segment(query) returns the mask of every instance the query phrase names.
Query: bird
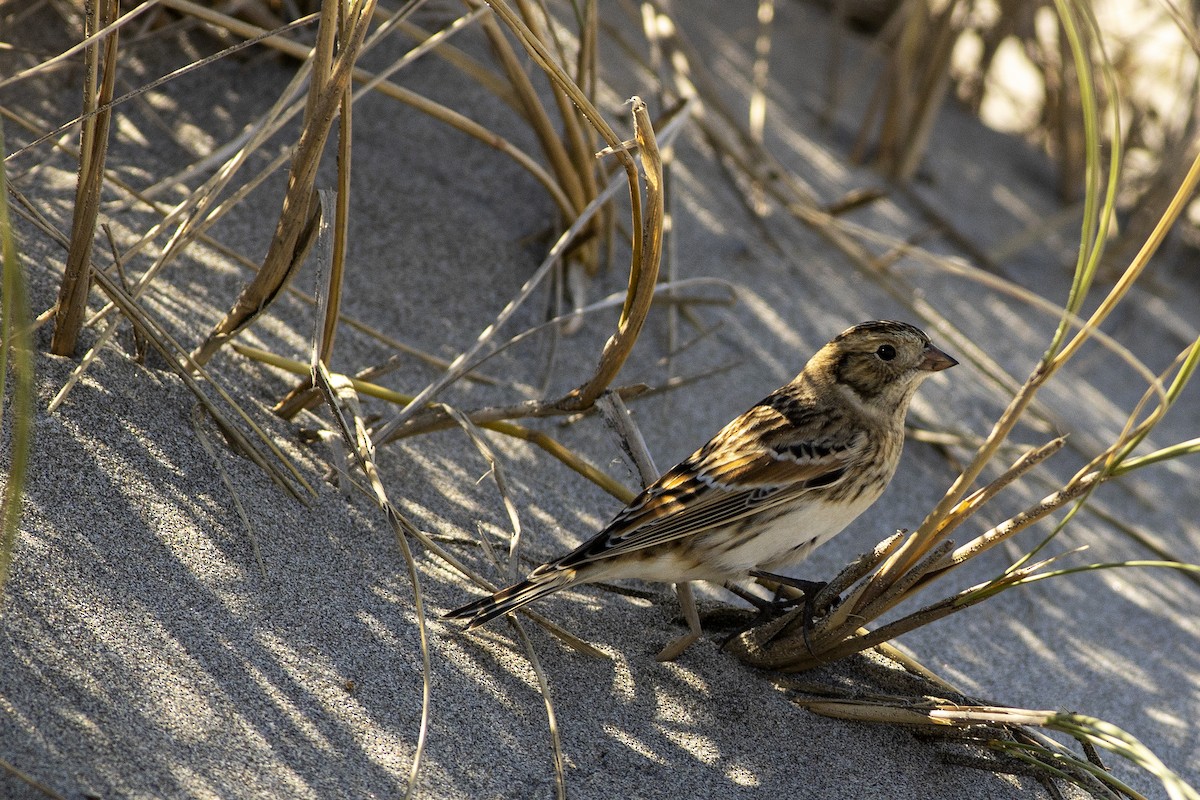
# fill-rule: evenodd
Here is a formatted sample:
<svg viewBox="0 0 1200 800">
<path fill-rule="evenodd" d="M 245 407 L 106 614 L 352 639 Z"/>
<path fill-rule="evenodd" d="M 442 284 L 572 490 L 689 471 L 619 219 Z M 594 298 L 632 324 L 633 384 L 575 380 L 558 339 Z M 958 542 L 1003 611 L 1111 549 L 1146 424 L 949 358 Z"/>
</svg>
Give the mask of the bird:
<svg viewBox="0 0 1200 800">
<path fill-rule="evenodd" d="M 674 584 L 690 632 L 669 643 L 656 657 L 661 661 L 673 660 L 701 637 L 701 629 L 691 588 L 691 581 L 731 582 L 758 571 L 773 571 L 799 564 L 817 547 L 839 533 L 881 496 L 897 469 L 904 441 L 904 421 L 911 401 L 923 379 L 959 363 L 940 349 L 919 328 L 904 322 L 879 320 L 860 323 L 839 334 L 816 352 L 796 377 L 726 425 L 713 438 L 642 491 L 601 530 L 570 553 L 537 567 L 522 581 L 445 614 L 446 618 L 469 619 L 467 631 L 566 587 L 601 581 L 636 579 Z"/>
</svg>

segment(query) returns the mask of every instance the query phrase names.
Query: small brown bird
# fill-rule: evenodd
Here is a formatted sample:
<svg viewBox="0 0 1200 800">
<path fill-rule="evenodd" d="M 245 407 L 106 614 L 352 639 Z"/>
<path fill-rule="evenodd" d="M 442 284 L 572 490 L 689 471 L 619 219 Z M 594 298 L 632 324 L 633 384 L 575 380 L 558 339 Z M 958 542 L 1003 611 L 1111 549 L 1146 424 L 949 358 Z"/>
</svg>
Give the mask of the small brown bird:
<svg viewBox="0 0 1200 800">
<path fill-rule="evenodd" d="M 596 535 L 565 556 L 536 568 L 525 580 L 446 614 L 449 618 L 470 618 L 468 630 L 569 585 L 617 579 L 636 579 L 675 583 L 690 632 L 667 646 L 657 658 L 670 661 L 700 637 L 700 626 L 689 581 L 725 582 L 744 577 L 752 570 L 774 570 L 800 563 L 815 548 L 838 533 L 880 497 L 895 472 L 903 445 L 905 415 L 922 379 L 959 363 L 936 347 L 920 329 L 902 322 L 871 320 L 846 330 L 818 351 L 795 379 L 731 422 L 701 448 L 650 485 Z"/>
</svg>

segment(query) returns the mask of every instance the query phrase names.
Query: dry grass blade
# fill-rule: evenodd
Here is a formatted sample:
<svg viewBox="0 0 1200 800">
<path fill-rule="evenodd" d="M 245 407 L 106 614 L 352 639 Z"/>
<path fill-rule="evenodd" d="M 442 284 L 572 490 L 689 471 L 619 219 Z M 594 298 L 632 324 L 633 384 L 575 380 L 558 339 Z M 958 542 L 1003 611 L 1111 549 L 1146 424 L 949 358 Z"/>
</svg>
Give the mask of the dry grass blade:
<svg viewBox="0 0 1200 800">
<path fill-rule="evenodd" d="M 469 412 L 467 416 L 472 422 L 484 428 L 532 443 L 562 462 L 569 468 L 591 481 L 623 502 L 631 500 L 634 494 L 607 474 L 544 433 L 500 420 L 524 415 L 521 410 L 502 409 L 498 411 Z M 241 355 L 297 375 L 303 374 L 307 367 L 300 362 L 234 342 L 233 349 Z M 358 393 L 406 407 L 412 403 L 413 397 L 360 379 L 348 378 Z M 448 428 L 454 424 L 445 418 L 412 433 L 421 433 Z M 400 435 L 409 434 L 406 428 Z"/>
<path fill-rule="evenodd" d="M 634 255 L 631 267 L 628 292 L 616 333 L 606 342 L 597 371 L 588 381 L 567 395 L 560 403 L 565 408 L 576 410 L 589 408 L 599 394 L 611 384 L 633 348 L 649 310 L 654 294 L 660 262 L 663 232 L 662 160 L 645 103 L 635 96 L 632 100 L 636 141 L 643 168 L 646 198 L 644 215 L 635 213 L 634 222 L 641 216 L 643 228 L 634 238 Z M 630 187 L 636 194 L 636 183 Z"/>
<path fill-rule="evenodd" d="M 228 490 L 236 512 L 246 531 L 253 555 L 263 577 L 267 578 L 267 572 L 253 524 L 241 501 L 240 495 L 220 460 L 215 448 L 203 428 L 204 407 L 199 404 L 193 408 L 191 416 L 192 427 L 197 439 L 215 466 L 222 482 Z"/>
<path fill-rule="evenodd" d="M 53 800 L 66 800 L 66 796 L 62 795 L 43 783 L 28 775 L 4 759 L 0 759 L 0 768 L 32 789 Z"/>
<path fill-rule="evenodd" d="M 881 272 L 877 260 L 860 242 L 884 240 L 881 234 L 832 217 L 821 208 L 803 182 L 763 148 L 753 143 L 753 137 L 739 127 L 706 76 L 703 57 L 668 23 L 657 27 L 672 31 L 668 41 L 675 49 L 670 60 L 684 62 L 675 78 L 682 96 L 700 95 L 706 110 L 714 110 L 718 118 L 732 129 L 735 144 L 702 112 L 697 115 L 700 129 L 719 151 L 747 177 L 749 183 L 755 184 L 765 175 L 772 176 L 765 183 L 766 190 L 794 216 L 814 228 L 842 251 L 869 277 L 938 332 L 939 336 L 953 342 L 958 353 L 966 350 L 976 355 L 971 359 L 993 380 L 1013 394 L 1021 394 L 1020 381 L 1011 380 L 987 355 L 967 341 L 934 306 L 922 300 L 905 279 L 894 271 Z M 901 248 L 907 255 L 923 257 L 939 266 L 948 263 L 904 242 L 893 242 L 890 246 Z M 1046 410 L 1033 398 L 1024 409 L 1047 419 Z M 1087 442 L 1088 438 L 1084 430 L 1073 436 L 1074 447 Z M 1081 259 L 1081 269 L 1093 261 L 1094 248 L 1089 245 L 1086 258 Z M 1110 209 L 1115 183 L 1110 180 L 1105 208 Z M 1105 345 L 1110 344 L 1098 330 L 1091 334 Z M 1146 368 L 1130 356 L 1135 369 L 1145 374 Z M 1058 307 L 1053 313 L 1070 315 L 1073 324 L 1077 324 L 1073 315 Z M 988 276 L 977 274 L 969 277 L 982 279 Z M 1110 175 L 1116 176 L 1116 169 L 1110 169 Z M 1094 135 L 1096 125 L 1089 127 Z M 1118 162 L 1114 151 L 1113 164 Z M 1111 213 L 1105 209 L 1100 216 Z"/>
<path fill-rule="evenodd" d="M 1058 344 L 1065 331 L 1066 320 L 1071 317 L 1090 281 L 1087 275 L 1099 255 L 1102 244 L 1103 225 L 1086 224 L 1081 249 L 1092 255 L 1081 255 L 1077 267 L 1072 297 L 1063 312 L 1063 323 L 1043 358 L 1011 401 L 970 463 L 906 543 L 883 566 L 862 592 L 856 603 L 856 610 L 872 603 L 891 586 L 935 545 L 939 537 L 939 526 L 957 505 L 997 452 L 1000 446 L 1033 401 L 1039 389 L 1062 367 L 1082 342 L 1086 341 L 1115 304 L 1127 294 L 1129 286 L 1116 286 L 1070 345 L 1059 351 Z M 1095 133 L 1095 124 L 1087 126 L 1090 149 L 1098 151 L 1099 143 Z M 1074 51 L 1078 61 L 1087 61 L 1090 57 L 1079 45 Z M 1063 17 L 1064 25 L 1077 30 L 1069 24 L 1075 20 L 1068 15 Z M 1112 188 L 1103 213 L 1107 214 L 1111 208 Z M 1098 193 L 1099 178 L 1093 181 L 1093 194 Z M 1097 114 L 1094 104 L 1088 108 L 1092 117 Z M 1110 187 L 1115 185 L 1116 175 L 1110 174 Z M 1089 163 L 1096 171 L 1095 159 L 1090 157 Z"/>
<path fill-rule="evenodd" d="M 339 317 L 347 231 L 348 208 L 343 200 L 349 194 L 348 175 L 348 160 L 339 155 L 339 179 L 344 175 L 347 180 L 336 197 L 328 190 L 319 190 L 320 218 L 317 229 L 317 260 L 322 266 L 321 275 L 327 275 L 324 291 L 318 294 L 318 306 L 323 319 L 315 357 L 323 363 L 329 362 Z M 285 418 L 291 418 L 304 408 L 313 406 L 319 396 L 311 382 L 311 375 L 305 375 L 306 379 L 287 394 L 273 410 Z M 349 132 L 344 126 L 338 146 L 347 142 Z M 342 119 L 346 121 L 350 103 L 343 103 Z"/>
<path fill-rule="evenodd" d="M 339 2 L 328 0 L 323 3 L 315 62 L 303 129 L 294 155 L 287 190 L 278 224 L 262 266 L 255 277 L 243 290 L 233 307 L 196 350 L 192 358 L 202 366 L 226 341 L 248 325 L 268 306 L 303 261 L 313 238 L 318 206 L 315 195 L 315 180 L 320 157 L 338 109 L 349 86 L 356 57 L 370 23 L 374 0 L 363 0 L 352 5 L 345 16 L 348 27 L 335 54 L 332 50 L 340 13 Z"/>
<path fill-rule="evenodd" d="M 422 708 L 418 734 L 405 797 L 415 797 L 427 737 L 431 706 L 432 671 L 423 596 L 416 563 L 408 543 L 408 535 L 412 534 L 421 539 L 415 527 L 391 504 L 375 461 L 375 448 L 361 413 L 357 394 L 351 381 L 342 375 L 332 376 L 320 355 L 326 348 L 325 336 L 328 329 L 319 321 L 328 318 L 331 302 L 329 295 L 318 295 L 319 320 L 312 347 L 310 366 L 310 381 L 324 396 L 344 443 L 368 480 L 373 498 L 388 521 L 405 561 L 412 590 L 422 658 Z M 318 280 L 329 271 L 333 248 L 328 245 L 330 237 L 327 228 L 321 238 L 323 258 L 318 265 Z"/>
<path fill-rule="evenodd" d="M 231 444 L 243 452 L 279 485 L 302 502 L 307 502 L 306 496 L 292 484 L 293 479 L 309 496 L 315 493 L 297 467 L 220 385 L 200 367 L 190 360 L 186 351 L 125 289 L 123 285 L 104 273 L 93 269 L 95 283 L 130 321 L 145 339 L 158 351 L 205 408 Z M 199 387 L 193 372 L 206 380 L 223 400 L 253 432 L 291 476 L 291 481 L 273 461 L 260 452 Z M 38 212 L 38 208 L 16 189 L 7 187 L 12 196 L 17 199 L 20 213 L 51 239 L 68 248 L 67 238 Z"/>
<path fill-rule="evenodd" d="M 282 34 L 305 26 L 316 20 L 318 15 L 313 14 L 269 31 L 258 29 L 257 35 L 235 44 L 217 53 L 190 63 L 118 97 L 41 135 L 4 158 L 6 162 L 14 159 L 61 134 L 74 125 L 114 108 L 133 98 L 144 94 L 164 84 L 258 43 L 280 38 Z M 144 195 L 148 198 L 157 190 L 152 186 Z M 143 4 L 139 9 L 149 7 L 160 0 Z M 161 0 L 165 5 L 175 0 Z M 133 11 L 125 17 L 132 16 Z"/>
<path fill-rule="evenodd" d="M 537 92 L 518 57 L 509 44 L 495 18 L 490 15 L 483 19 L 482 27 L 516 95 L 520 110 L 538 140 L 540 146 L 575 212 L 582 210 L 588 202 L 581 177 L 571 160 L 563 141 L 542 104 Z M 562 88 L 551 84 L 556 98 L 562 98 Z M 536 33 L 531 30 L 530 35 L 539 39 Z M 568 112 L 565 117 L 573 118 L 573 114 Z"/>
<path fill-rule="evenodd" d="M 0 505 L 0 599 L 3 598 L 19 527 L 23 502 L 23 490 L 32 442 L 35 392 L 34 382 L 33 349 L 30 333 L 27 292 L 8 212 L 8 190 L 4 167 L 0 165 L 0 285 L 0 423 L 0 433 L 8 423 L 9 465 Z M 0 125 L 0 154 L 4 151 L 3 129 Z M 10 374 L 12 379 L 11 389 L 8 382 Z"/>
<path fill-rule="evenodd" d="M 1058 776 L 1097 797 L 1111 797 L 1110 790 L 1135 799 L 1144 796 L 1114 777 L 1096 761 L 1095 748 L 1108 750 L 1131 762 L 1157 779 L 1172 800 L 1200 800 L 1200 794 L 1135 737 L 1114 725 L 1096 718 L 1077 714 L 989 705 L 966 705 L 931 699 L 925 701 L 818 699 L 797 699 L 797 703 L 820 715 L 863 722 L 920 726 L 934 730 L 950 728 L 973 730 L 982 726 L 999 727 L 1011 735 L 1011 740 L 986 735 L 986 745 L 1002 752 L 1021 757 L 1040 766 L 1055 768 Z M 1042 738 L 1042 744 L 1019 729 L 1030 727 L 1067 734 L 1079 742 L 1085 753 L 1083 758 L 1064 752 L 1056 742 Z M 1102 790 L 1090 784 L 1089 778 L 1097 780 L 1106 788 Z"/>
<path fill-rule="evenodd" d="M 199 365 L 189 359 L 185 350 L 132 298 L 127 295 L 122 287 L 102 272 L 94 272 L 96 284 L 121 310 L 171 366 L 187 387 L 197 398 L 221 430 L 226 439 L 267 473 L 272 480 L 302 502 L 307 502 L 305 494 L 293 485 L 293 480 L 298 483 L 308 495 L 316 494 L 298 469 L 224 389 L 205 373 Z M 201 389 L 194 375 L 200 375 L 253 431 L 291 475 L 291 480 L 276 466 L 275 462 L 262 453 Z"/>
<path fill-rule="evenodd" d="M 582 111 L 559 89 L 553 94 L 563 125 L 563 137 L 567 143 L 573 167 L 583 185 L 583 197 L 591 199 L 599 189 L 598 169 L 594 156 L 597 146 L 596 132 L 587 125 Z M 595 0 L 585 0 L 581 16 L 576 6 L 579 45 L 575 65 L 574 81 L 588 100 L 594 104 L 598 71 L 596 44 L 598 17 Z M 599 271 L 601 246 L 606 237 L 599 233 L 587 241 L 576 259 L 567 262 L 566 284 L 571 285 L 574 303 L 577 307 L 585 304 L 586 291 L 582 287 L 584 280 L 581 271 L 593 276 Z M 612 232 L 615 216 L 609 207 L 598 220 L 595 230 Z M 544 26 L 554 32 L 558 30 L 543 0 L 537 0 Z M 561 37 L 555 39 L 563 64 L 567 63 L 568 57 Z M 525 1 L 527 19 L 533 20 L 534 16 Z M 607 252 L 612 255 L 611 240 Z"/>
<path fill-rule="evenodd" d="M 578 173 L 590 188 L 591 166 L 586 163 L 585 145 L 594 144 L 593 140 L 585 138 L 582 128 L 574 119 L 574 113 L 581 114 L 616 154 L 628 178 L 633 235 L 631 277 L 639 270 L 638 261 L 643 255 L 643 229 L 641 196 L 638 186 L 637 165 L 590 98 L 594 91 L 594 69 L 586 69 L 587 45 L 581 51 L 579 78 L 589 87 L 586 91 L 555 59 L 546 44 L 504 0 L 486 0 L 497 15 L 519 39 L 530 55 L 551 81 L 567 130 L 567 137 L 574 150 Z M 596 17 L 586 15 L 581 35 L 584 40 L 595 36 Z M 522 0 L 518 3 L 526 11 L 525 19 L 534 20 L 527 2 Z M 568 279 L 577 274 L 573 271 L 568 271 Z M 587 244 L 587 252 L 591 252 L 592 244 Z M 586 190 L 589 194 L 595 192 L 593 187 Z"/>
<path fill-rule="evenodd" d="M 383 442 L 400 429 L 413 415 L 442 390 L 475 366 L 472 361 L 516 311 L 528 298 L 587 225 L 592 217 L 624 183 L 615 178 L 589 205 L 576 219 L 574 223 L 560 236 L 537 270 L 523 285 L 516 296 L 501 311 L 494 322 L 481 332 L 474 343 L 452 361 L 445 373 L 418 393 L 404 409 L 375 432 L 376 438 Z"/>
<path fill-rule="evenodd" d="M 1016 569 L 1042 549 L 1073 517 L 1083 506 L 1099 484 L 1137 468 L 1197 452 L 1196 446 L 1189 441 L 1159 450 L 1138 459 L 1127 458 L 1161 420 L 1177 400 L 1200 364 L 1200 336 L 1160 376 L 1155 376 L 1141 399 L 1129 416 L 1121 433 L 1112 444 L 1105 448 L 1071 478 L 1059 494 L 1070 499 L 1079 498 L 1067 514 L 1041 543 L 1009 568 Z M 1138 421 L 1146 405 L 1153 398 L 1159 402 L 1143 420 Z M 1170 386 L 1164 389 L 1163 381 L 1174 370 L 1175 374 Z"/>
<path fill-rule="evenodd" d="M 556 61 L 545 45 L 504 0 L 488 0 L 488 4 L 517 36 L 536 63 L 547 75 L 570 99 L 580 110 L 609 146 L 619 147 L 620 141 L 581 87 L 565 71 Z M 630 177 L 631 197 L 635 209 L 641 209 L 636 190 L 636 166 L 631 158 L 625 156 L 620 159 Z M 635 230 L 640 227 L 640 211 L 635 211 L 634 218 Z"/>
<path fill-rule="evenodd" d="M 938 112 L 950 85 L 950 63 L 954 45 L 961 32 L 967 4 L 960 2 L 938 4 L 915 0 L 904 4 L 900 13 L 904 17 L 892 55 L 892 61 L 881 80 L 880 88 L 885 104 L 877 148 L 877 158 L 882 170 L 895 180 L 910 180 L 921 162 Z M 867 127 L 865 123 L 858 143 L 861 147 Z"/>
<path fill-rule="evenodd" d="M 328 304 L 324 314 L 320 356 L 322 361 L 328 363 L 333 349 L 340 309 L 349 233 L 349 209 L 352 143 L 352 96 L 347 85 L 340 105 L 338 142 L 337 175 L 337 191 L 334 199 L 333 222 L 333 241 L 327 290 Z M 321 190 L 320 197 L 323 218 L 329 216 L 325 210 L 328 200 L 327 190 Z"/>
<path fill-rule="evenodd" d="M 386 516 L 405 561 L 412 590 L 419 634 L 423 674 L 421 718 L 405 799 L 415 796 L 427 738 L 431 703 L 432 672 L 423 596 L 416 563 L 406 537 L 417 529 L 390 503 L 374 460 L 374 446 L 358 408 L 357 396 L 350 382 L 343 376 L 331 376 L 323 363 L 313 358 L 313 382 L 323 393 L 344 440 L 368 479 L 377 504 Z M 314 341 L 314 356 L 320 346 Z"/>
<path fill-rule="evenodd" d="M 586 125 L 583 114 L 562 91 L 555 91 L 555 98 L 564 126 L 564 137 L 567 141 L 573 162 L 584 185 L 584 197 L 593 197 L 598 187 L 594 154 L 597 144 L 596 133 Z M 595 103 L 598 70 L 596 42 L 598 29 L 598 13 L 596 0 L 585 0 L 580 16 L 578 6 L 576 12 L 579 45 L 575 63 L 574 81 L 589 102 Z M 548 29 L 557 30 L 544 0 L 538 0 L 542 20 Z M 568 57 L 560 35 L 556 40 L 561 60 L 566 64 Z M 525 0 L 526 17 L 532 21 L 534 17 Z M 592 263 L 586 266 L 594 273 L 600 264 Z"/>
<path fill-rule="evenodd" d="M 508 552 L 508 567 L 510 576 L 514 581 L 518 576 L 520 567 L 519 558 L 519 547 L 522 531 L 519 514 L 510 494 L 502 465 L 480 430 L 468 417 L 458 410 L 445 404 L 438 404 L 462 429 L 488 464 L 490 473 L 500 494 L 510 525 L 512 533 L 510 538 Z"/>
<path fill-rule="evenodd" d="M 486 460 L 509 517 L 512 533 L 510 540 L 508 566 L 510 576 L 515 580 L 520 566 L 518 551 L 521 534 L 521 528 L 517 509 L 510 496 L 500 463 L 478 427 L 460 412 L 449 406 L 442 404 L 442 408 L 457 422 Z M 557 796 L 563 800 L 567 797 L 564 761 L 559 731 L 548 682 L 532 642 L 515 616 L 509 615 L 508 620 L 521 641 L 536 677 L 546 712 L 556 778 Z"/>
<path fill-rule="evenodd" d="M 597 399 L 596 404 L 607 423 L 617 434 L 622 447 L 636 467 L 643 486 L 648 486 L 658 479 L 660 474 L 654 463 L 643 436 L 634 423 L 627 407 L 617 392 L 606 391 Z"/>
<path fill-rule="evenodd" d="M 354 67 L 351 73 L 354 80 L 364 84 L 370 84 L 380 93 L 414 108 L 507 155 L 523 168 L 543 187 L 565 216 L 569 217 L 573 213 L 570 201 L 562 191 L 554 177 L 533 159 L 510 142 L 462 114 L 388 81 L 376 81 L 376 76 L 364 69 Z M 271 36 L 270 32 L 186 0 L 160 0 L 165 5 L 205 20 L 240 36 L 249 37 L 260 37 L 263 43 L 292 57 L 305 60 L 311 58 L 312 52 L 308 46 L 279 36 Z"/>
<path fill-rule="evenodd" d="M 119 28 L 127 25 L 143 13 L 158 6 L 158 0 L 147 0 L 128 11 L 125 15 L 112 18 L 97 28 L 85 33 L 84 39 L 56 56 L 41 60 L 33 66 L 0 80 L 0 90 L 26 79 L 45 72 L 56 65 L 65 61 L 86 48 L 93 48 L 110 34 L 115 34 Z"/>
<path fill-rule="evenodd" d="M 567 792 L 565 762 L 557 720 L 552 701 L 548 682 L 533 644 L 515 615 L 507 615 L 508 622 L 513 627 L 521 641 L 538 683 L 539 691 L 543 698 L 552 750 L 556 784 L 556 797 L 560 800 L 567 800 Z"/>
<path fill-rule="evenodd" d="M 51 344 L 52 353 L 62 356 L 73 356 L 85 313 L 90 284 L 89 266 L 104 176 L 105 157 L 107 152 L 111 110 L 107 109 L 84 120 L 81 140 L 80 159 L 70 244 L 62 283 L 59 291 L 54 333 Z M 108 104 L 112 100 L 116 77 L 118 30 L 114 28 L 104 41 L 102 55 L 99 44 L 88 48 L 83 107 L 85 114 Z M 102 0 L 93 4 L 86 16 L 89 34 L 109 25 L 119 14 L 118 0 Z"/>
</svg>

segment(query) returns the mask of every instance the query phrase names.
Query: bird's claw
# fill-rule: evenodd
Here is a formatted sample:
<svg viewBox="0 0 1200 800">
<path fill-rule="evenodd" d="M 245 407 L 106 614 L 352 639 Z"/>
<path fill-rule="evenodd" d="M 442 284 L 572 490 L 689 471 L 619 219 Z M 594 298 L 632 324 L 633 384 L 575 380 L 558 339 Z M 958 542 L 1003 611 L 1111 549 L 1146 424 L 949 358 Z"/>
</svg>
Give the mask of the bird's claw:
<svg viewBox="0 0 1200 800">
<path fill-rule="evenodd" d="M 837 598 L 832 598 L 830 602 L 823 603 L 824 608 L 817 608 L 816 599 L 827 586 L 828 582 L 818 581 L 810 581 L 754 569 L 749 573 L 752 577 L 765 579 L 803 592 L 800 598 L 783 598 L 776 590 L 776 598 L 768 603 L 777 615 L 793 609 L 802 604 L 802 610 L 799 621 L 802 625 L 801 636 L 810 655 L 815 655 L 811 636 L 817 616 L 827 611 L 829 607 L 837 602 Z M 793 621 L 779 627 L 763 644 L 771 644 L 785 634 L 791 634 L 797 621 Z"/>
</svg>

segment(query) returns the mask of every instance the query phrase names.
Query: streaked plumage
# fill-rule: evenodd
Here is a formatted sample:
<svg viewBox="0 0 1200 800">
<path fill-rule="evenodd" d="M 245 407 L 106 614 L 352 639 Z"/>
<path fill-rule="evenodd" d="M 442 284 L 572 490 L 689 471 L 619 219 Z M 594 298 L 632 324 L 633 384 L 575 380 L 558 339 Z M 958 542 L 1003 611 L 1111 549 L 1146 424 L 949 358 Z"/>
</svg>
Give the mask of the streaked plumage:
<svg viewBox="0 0 1200 800">
<path fill-rule="evenodd" d="M 526 580 L 448 613 L 447 617 L 470 618 L 469 629 L 569 585 L 617 579 L 639 579 L 679 584 L 692 632 L 659 655 L 663 658 L 675 656 L 700 634 L 685 583 L 699 579 L 720 582 L 744 577 L 750 569 L 775 570 L 801 562 L 813 549 L 838 533 L 881 495 L 893 475 L 902 450 L 905 413 L 921 379 L 958 363 L 934 346 L 922 331 L 905 323 L 875 320 L 848 329 L 819 350 L 795 379 L 728 424 L 715 437 L 641 493 L 598 534 L 567 555 L 536 568 Z"/>
</svg>

